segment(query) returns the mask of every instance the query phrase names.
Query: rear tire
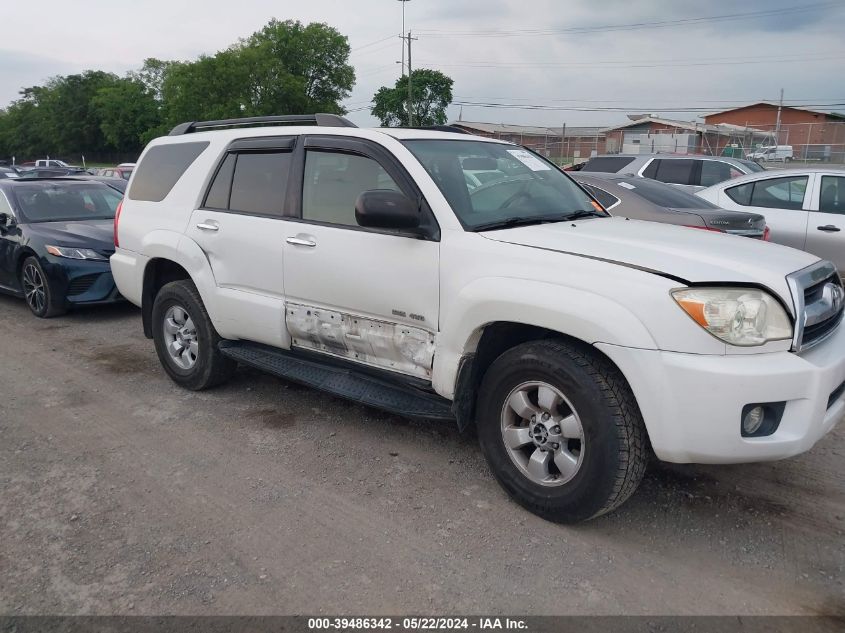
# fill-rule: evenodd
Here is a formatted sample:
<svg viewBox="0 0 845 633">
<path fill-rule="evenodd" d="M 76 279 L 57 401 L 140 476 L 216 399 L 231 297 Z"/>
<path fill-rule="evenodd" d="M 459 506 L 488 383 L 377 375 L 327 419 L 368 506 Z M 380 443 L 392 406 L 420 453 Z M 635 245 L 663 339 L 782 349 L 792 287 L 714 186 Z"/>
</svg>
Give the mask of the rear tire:
<svg viewBox="0 0 845 633">
<path fill-rule="evenodd" d="M 51 286 L 37 257 L 31 255 L 23 263 L 20 274 L 20 281 L 26 303 L 35 316 L 41 318 L 50 318 L 64 314 L 67 310 L 64 301 L 60 300 Z"/>
<path fill-rule="evenodd" d="M 629 386 L 616 367 L 588 347 L 557 340 L 543 340 L 520 345 L 506 352 L 494 361 L 483 378 L 478 401 L 478 431 L 481 448 L 496 478 L 512 498 L 535 514 L 552 521 L 569 523 L 591 519 L 615 509 L 631 496 L 641 481 L 648 460 L 647 436 L 639 409 Z"/>
<path fill-rule="evenodd" d="M 221 384 L 231 378 L 237 367 L 237 363 L 219 353 L 218 345 L 221 340 L 210 319 L 195 285 L 186 279 L 165 284 L 155 297 L 152 313 L 153 335 L 156 350 L 162 366 L 174 382 L 187 389 L 199 391 Z"/>
</svg>

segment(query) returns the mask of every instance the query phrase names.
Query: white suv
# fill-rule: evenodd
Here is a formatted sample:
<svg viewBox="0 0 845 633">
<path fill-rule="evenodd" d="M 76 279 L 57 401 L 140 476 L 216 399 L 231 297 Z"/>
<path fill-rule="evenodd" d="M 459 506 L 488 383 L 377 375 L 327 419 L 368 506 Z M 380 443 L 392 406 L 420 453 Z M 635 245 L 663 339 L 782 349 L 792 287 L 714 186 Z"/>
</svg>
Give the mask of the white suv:
<svg viewBox="0 0 845 633">
<path fill-rule="evenodd" d="M 845 405 L 845 336 L 841 282 L 831 264 L 794 249 L 700 230 L 608 217 L 583 189 L 545 159 L 513 144 L 440 130 L 358 129 L 336 115 L 187 123 L 145 148 L 115 223 L 116 252 L 110 262 L 121 294 L 142 308 L 144 332 L 153 339 L 165 372 L 186 389 L 205 389 L 228 379 L 239 363 L 406 416 L 455 419 L 461 430 L 476 426 L 484 454 L 500 483 L 520 503 L 549 520 L 578 521 L 609 512 L 632 494 L 642 477 L 650 449 L 663 461 L 726 463 L 785 458 L 810 449 L 842 416 Z M 504 177 L 471 188 L 464 172 L 483 165 Z"/>
</svg>

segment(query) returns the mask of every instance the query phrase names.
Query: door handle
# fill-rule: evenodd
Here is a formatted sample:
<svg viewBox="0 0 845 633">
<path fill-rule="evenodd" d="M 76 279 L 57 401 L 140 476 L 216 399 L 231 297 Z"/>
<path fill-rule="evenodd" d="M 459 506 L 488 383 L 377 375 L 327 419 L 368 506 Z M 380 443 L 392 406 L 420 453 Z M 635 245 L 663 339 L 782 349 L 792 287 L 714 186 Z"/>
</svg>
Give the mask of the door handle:
<svg viewBox="0 0 845 633">
<path fill-rule="evenodd" d="M 289 244 L 297 246 L 302 246 L 311 248 L 316 247 L 316 242 L 309 239 L 305 239 L 297 237 L 288 237 L 285 241 Z"/>
<path fill-rule="evenodd" d="M 817 227 L 818 230 L 828 232 L 839 232 L 841 229 L 833 225 L 823 225 L 825 226 L 821 226 Z"/>
<path fill-rule="evenodd" d="M 211 231 L 215 232 L 219 230 L 219 225 L 215 223 L 207 222 L 204 223 L 200 223 L 196 225 L 198 229 L 206 231 Z"/>
</svg>

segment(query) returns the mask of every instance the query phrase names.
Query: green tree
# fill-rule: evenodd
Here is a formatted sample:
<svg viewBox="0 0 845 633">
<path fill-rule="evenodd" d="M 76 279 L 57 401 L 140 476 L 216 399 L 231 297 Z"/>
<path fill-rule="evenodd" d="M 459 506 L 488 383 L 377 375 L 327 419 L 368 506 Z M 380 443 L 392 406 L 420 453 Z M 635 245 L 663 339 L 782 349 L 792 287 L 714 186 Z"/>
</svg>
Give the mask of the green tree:
<svg viewBox="0 0 845 633">
<path fill-rule="evenodd" d="M 173 125 L 183 121 L 278 114 L 305 114 L 319 112 L 343 113 L 340 102 L 348 96 L 354 83 L 354 69 L 348 64 L 349 46 L 346 37 L 325 24 L 310 24 L 306 26 L 297 21 L 272 21 L 264 28 L 230 48 L 211 56 L 204 56 L 193 62 L 173 64 L 166 69 L 161 87 L 161 96 L 168 124 Z"/>
<path fill-rule="evenodd" d="M 446 109 L 452 100 L 452 92 L 453 80 L 439 71 L 427 69 L 421 69 L 411 72 L 411 86 L 413 101 L 413 124 L 421 126 L 442 125 L 447 122 Z M 409 125 L 408 112 L 408 76 L 404 76 L 397 80 L 393 88 L 383 87 L 378 90 L 373 98 L 372 114 L 381 121 L 382 125 L 387 127 L 404 126 Z"/>
<path fill-rule="evenodd" d="M 160 106 L 153 94 L 140 80 L 128 77 L 118 81 L 115 85 L 101 88 L 92 99 L 92 105 L 100 120 L 100 127 L 106 144 L 115 150 L 122 152 L 139 152 L 147 140 L 146 135 L 152 129 L 157 129 L 161 123 Z"/>
</svg>

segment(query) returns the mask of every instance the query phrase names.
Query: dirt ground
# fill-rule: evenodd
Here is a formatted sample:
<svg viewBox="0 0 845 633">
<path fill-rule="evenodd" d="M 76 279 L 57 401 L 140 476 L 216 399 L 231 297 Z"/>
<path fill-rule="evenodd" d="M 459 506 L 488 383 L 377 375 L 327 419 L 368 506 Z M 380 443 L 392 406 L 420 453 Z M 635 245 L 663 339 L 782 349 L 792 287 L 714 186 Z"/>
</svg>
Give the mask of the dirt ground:
<svg viewBox="0 0 845 633">
<path fill-rule="evenodd" d="M 0 614 L 435 614 L 468 613 L 547 614 L 845 614 L 845 423 L 807 454 L 784 462 L 723 467 L 652 465 L 636 495 L 615 514 L 575 527 L 546 523 L 511 502 L 492 478 L 473 438 L 462 437 L 451 424 L 411 422 L 244 369 L 223 388 L 203 393 L 189 393 L 174 386 L 160 368 L 151 343 L 142 336 L 139 312 L 129 305 L 87 310 L 45 322 L 31 317 L 22 300 L 0 298 Z"/>
</svg>

